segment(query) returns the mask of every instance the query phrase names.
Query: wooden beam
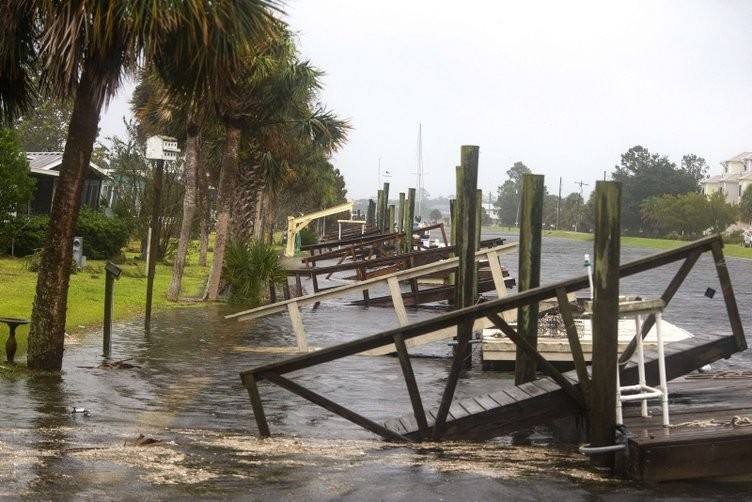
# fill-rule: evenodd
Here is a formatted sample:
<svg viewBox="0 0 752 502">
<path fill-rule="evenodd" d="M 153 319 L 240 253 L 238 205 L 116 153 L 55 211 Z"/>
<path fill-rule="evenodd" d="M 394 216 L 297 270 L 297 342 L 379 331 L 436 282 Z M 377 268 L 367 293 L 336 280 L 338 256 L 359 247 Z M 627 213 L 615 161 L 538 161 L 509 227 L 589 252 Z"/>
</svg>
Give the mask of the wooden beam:
<svg viewBox="0 0 752 502">
<path fill-rule="evenodd" d="M 589 399 L 590 381 L 584 356 L 577 331 L 574 318 L 572 314 L 566 291 L 561 287 L 557 291 L 557 297 L 559 306 L 559 310 L 562 317 L 569 342 L 570 349 L 578 378 L 580 384 L 580 388 L 585 399 L 586 408 L 589 408 Z"/>
<path fill-rule="evenodd" d="M 270 437 L 270 432 L 263 408 L 254 374 L 241 374 L 241 381 L 246 388 L 249 395 L 254 416 L 261 437 Z"/>
<path fill-rule="evenodd" d="M 334 288 L 324 290 L 300 297 L 226 315 L 225 319 L 237 318 L 240 322 L 275 313 L 287 311 L 287 304 L 294 301 L 301 305 L 312 304 L 330 298 L 338 298 L 352 292 L 369 289 L 378 284 L 385 284 L 388 278 L 384 276 L 364 280 Z M 458 258 L 452 258 L 410 268 L 394 273 L 398 280 L 403 281 L 446 270 L 456 267 L 458 262 Z M 512 253 L 517 247 L 517 243 L 511 243 L 488 249 L 481 250 L 476 253 L 476 259 L 482 259 L 489 251 L 494 251 L 500 254 Z"/>
<path fill-rule="evenodd" d="M 519 349 L 525 352 L 526 356 L 535 362 L 545 374 L 555 381 L 580 407 L 581 409 L 586 410 L 586 405 L 582 393 L 576 389 L 568 379 L 539 353 L 528 341 L 517 332 L 505 321 L 501 317 L 494 313 L 488 313 L 487 317 L 493 322 L 495 326 L 503 332 L 508 338 L 514 342 Z"/>
<path fill-rule="evenodd" d="M 723 241 L 720 239 L 712 244 L 712 252 L 715 264 L 726 306 L 727 311 L 731 325 L 733 335 L 740 350 L 746 350 L 747 344 L 744 332 L 730 278 L 722 250 L 723 245 Z"/>
<path fill-rule="evenodd" d="M 268 380 L 293 393 L 310 401 L 315 404 L 387 439 L 404 442 L 409 442 L 409 439 L 390 430 L 381 425 L 366 418 L 288 379 L 272 372 L 266 372 L 263 376 Z"/>
<path fill-rule="evenodd" d="M 666 288 L 661 297 L 665 305 L 668 305 L 692 269 L 702 253 L 698 249 L 688 255 Z M 631 358 L 637 348 L 636 339 L 632 339 L 619 358 L 618 363 L 621 367 Z M 650 331 L 655 323 L 655 314 L 650 314 L 646 319 L 641 328 L 641 336 L 644 339 Z"/>
<path fill-rule="evenodd" d="M 414 414 L 417 423 L 421 438 L 425 440 L 429 438 L 429 431 L 425 413 L 416 379 L 411 364 L 405 343 L 404 338 L 401 334 L 395 334 L 394 338 L 394 342 L 402 369 Z"/>
<path fill-rule="evenodd" d="M 300 314 L 298 302 L 297 303 L 294 299 L 287 304 L 287 308 L 295 335 L 299 352 L 308 352 L 308 344 L 302 319 Z"/>
</svg>

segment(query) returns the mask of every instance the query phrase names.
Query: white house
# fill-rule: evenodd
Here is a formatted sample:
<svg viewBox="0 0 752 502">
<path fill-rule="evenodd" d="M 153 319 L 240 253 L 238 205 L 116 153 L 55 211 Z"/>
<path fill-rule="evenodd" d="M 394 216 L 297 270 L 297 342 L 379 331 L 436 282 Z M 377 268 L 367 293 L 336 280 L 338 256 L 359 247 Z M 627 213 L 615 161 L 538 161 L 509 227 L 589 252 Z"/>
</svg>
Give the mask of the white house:
<svg viewBox="0 0 752 502">
<path fill-rule="evenodd" d="M 734 204 L 738 204 L 745 189 L 752 184 L 752 152 L 743 152 L 723 162 L 723 173 L 719 175 L 709 177 L 701 182 L 703 193 L 708 196 L 716 192 L 721 191 L 725 196 L 728 202 Z"/>
</svg>

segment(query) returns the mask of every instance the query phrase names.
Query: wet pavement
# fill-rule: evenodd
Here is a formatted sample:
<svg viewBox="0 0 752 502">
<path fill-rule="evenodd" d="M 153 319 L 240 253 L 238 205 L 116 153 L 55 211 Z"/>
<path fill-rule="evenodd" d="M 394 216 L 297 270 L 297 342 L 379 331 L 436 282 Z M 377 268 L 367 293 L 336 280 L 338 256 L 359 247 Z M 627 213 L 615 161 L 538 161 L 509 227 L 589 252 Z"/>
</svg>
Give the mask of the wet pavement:
<svg viewBox="0 0 752 502">
<path fill-rule="evenodd" d="M 573 445 L 555 443 L 550 430 L 538 429 L 524 435 L 501 437 L 487 443 L 393 444 L 276 387 L 262 382 L 261 392 L 273 437 L 259 440 L 248 400 L 238 372 L 289 355 L 278 348 L 295 346 L 294 335 L 284 314 L 244 324 L 222 316 L 237 309 L 217 305 L 167 310 L 153 316 L 151 333 L 144 334 L 142 318 L 113 325 L 112 361 L 124 361 L 123 368 L 103 368 L 101 333 L 94 333 L 68 341 L 62 375 L 0 377 L 3 408 L 0 435 L 0 498 L 43 500 L 170 500 L 174 499 L 239 500 L 632 500 L 648 497 L 669 500 L 747 500 L 752 498 L 752 484 L 671 483 L 649 487 L 601 477 Z M 378 422 L 402 414 L 411 408 L 396 358 L 359 356 L 293 374 L 296 381 Z M 346 306 L 341 302 L 326 302 L 303 314 L 312 345 L 326 346 L 397 325 L 390 310 Z M 728 331 L 719 295 L 711 300 L 702 294 L 715 277 L 703 259 L 667 312 L 666 318 L 687 329 Z M 413 365 L 425 405 L 438 402 L 451 360 L 446 342 L 418 349 Z M 544 283 L 582 274 L 581 247 L 587 251 L 587 244 L 547 240 L 543 279 Z M 460 379 L 457 395 L 472 395 L 510 384 L 508 374 L 481 371 L 478 363 Z M 732 259 L 729 263 L 745 326 L 749 326 L 748 311 L 752 262 Z M 622 287 L 652 293 L 665 288 L 667 271 Z M 752 368 L 749 355 L 743 354 L 723 363 L 724 368 Z M 415 321 L 436 313 L 412 311 Z M 645 255 L 649 250 L 625 250 L 625 254 Z M 150 445 L 132 446 L 141 435 Z"/>
</svg>

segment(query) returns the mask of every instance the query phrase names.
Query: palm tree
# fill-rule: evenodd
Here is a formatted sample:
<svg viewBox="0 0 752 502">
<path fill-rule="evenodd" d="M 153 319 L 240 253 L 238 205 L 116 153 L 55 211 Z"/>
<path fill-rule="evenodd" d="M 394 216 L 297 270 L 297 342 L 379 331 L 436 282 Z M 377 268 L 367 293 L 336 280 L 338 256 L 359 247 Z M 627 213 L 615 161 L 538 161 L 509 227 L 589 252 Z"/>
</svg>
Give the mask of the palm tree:
<svg viewBox="0 0 752 502">
<path fill-rule="evenodd" d="M 0 6 L 4 27 L 0 32 L 0 112 L 4 121 L 11 121 L 31 108 L 40 92 L 64 99 L 73 99 L 73 109 L 47 236 L 42 253 L 32 314 L 28 348 L 28 367 L 56 371 L 61 370 L 73 235 L 87 169 L 98 130 L 101 109 L 117 91 L 123 77 L 135 74 L 139 61 L 152 62 L 161 75 L 192 75 L 177 82 L 167 79 L 178 93 L 194 95 L 232 73 L 246 50 L 267 35 L 273 18 L 272 9 L 276 8 L 275 0 L 249 0 L 229 2 L 134 0 L 61 2 L 53 0 L 5 0 Z M 35 87 L 33 78 L 38 70 L 42 75 Z"/>
<path fill-rule="evenodd" d="M 330 150 L 343 143 L 348 125 L 330 113 L 317 108 L 312 111 L 311 101 L 319 87 L 320 72 L 311 67 L 309 62 L 299 62 L 290 34 L 280 25 L 279 36 L 259 47 L 256 54 L 250 58 L 243 74 L 236 75 L 218 102 L 218 109 L 227 130 L 218 189 L 216 237 L 212 267 L 206 295 L 211 300 L 216 299 L 219 293 L 220 275 L 225 245 L 230 235 L 242 241 L 253 235 L 260 237 L 262 228 L 259 210 L 266 205 L 260 203 L 267 182 L 283 178 L 293 159 L 301 158 L 301 153 L 314 144 L 327 145 Z M 242 150 L 244 160 L 239 159 Z"/>
<path fill-rule="evenodd" d="M 183 211 L 180 235 L 176 252 L 172 278 L 166 294 L 168 300 L 175 301 L 179 298 L 182 278 L 192 226 L 197 204 L 197 176 L 200 151 L 200 124 L 203 108 L 198 106 L 197 99 L 184 95 L 177 96 L 169 92 L 167 85 L 154 70 L 143 74 L 131 100 L 133 113 L 138 119 L 144 135 L 167 134 L 185 140 L 185 156 L 183 182 L 184 186 Z"/>
</svg>

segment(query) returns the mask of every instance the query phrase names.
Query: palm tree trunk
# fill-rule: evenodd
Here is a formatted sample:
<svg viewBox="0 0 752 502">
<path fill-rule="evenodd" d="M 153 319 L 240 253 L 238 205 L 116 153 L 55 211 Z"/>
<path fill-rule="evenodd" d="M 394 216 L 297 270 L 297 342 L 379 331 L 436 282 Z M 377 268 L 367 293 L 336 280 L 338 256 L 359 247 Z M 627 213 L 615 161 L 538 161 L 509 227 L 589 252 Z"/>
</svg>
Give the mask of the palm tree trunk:
<svg viewBox="0 0 752 502">
<path fill-rule="evenodd" d="M 224 253 L 229 234 L 235 190 L 237 184 L 238 158 L 241 130 L 233 121 L 226 121 L 226 136 L 218 189 L 217 202 L 217 211 L 216 234 L 212 264 L 206 294 L 208 300 L 215 301 L 218 297 Z"/>
<path fill-rule="evenodd" d="M 263 190 L 262 191 L 259 186 L 255 195 L 255 204 L 256 208 L 255 215 L 255 221 L 253 231 L 253 237 L 257 240 L 262 240 L 264 237 L 265 227 L 264 222 L 265 215 L 269 208 L 266 204 L 270 203 L 269 198 Z"/>
<path fill-rule="evenodd" d="M 72 242 L 82 197 L 82 192 L 93 147 L 98 131 L 99 114 L 102 104 L 96 101 L 96 93 L 92 87 L 89 72 L 85 68 L 78 86 L 69 126 L 67 139 L 50 216 L 50 223 L 41 256 L 28 340 L 28 367 L 48 371 L 58 371 L 62 369 L 68 289 L 72 262 Z"/>
<path fill-rule="evenodd" d="M 239 166 L 238 183 L 235 190 L 236 196 L 233 225 L 233 239 L 239 240 L 244 242 L 251 238 L 254 234 L 257 223 L 257 203 L 259 182 L 259 178 L 261 171 L 261 166 L 257 161 Z"/>
<path fill-rule="evenodd" d="M 200 240 L 199 247 L 199 257 L 198 262 L 199 266 L 206 266 L 207 262 L 208 245 L 209 237 L 209 227 L 210 211 L 209 202 L 207 173 L 205 163 L 203 161 L 197 162 L 196 179 L 197 197 L 199 213 Z"/>
<path fill-rule="evenodd" d="M 177 301 L 180 295 L 182 277 L 184 269 L 188 247 L 190 241 L 192 226 L 196 209 L 196 174 L 198 141 L 197 137 L 198 131 L 196 124 L 189 120 L 185 159 L 185 193 L 183 203 L 183 214 L 181 228 L 172 277 L 167 293 L 167 299 L 171 301 Z"/>
</svg>

